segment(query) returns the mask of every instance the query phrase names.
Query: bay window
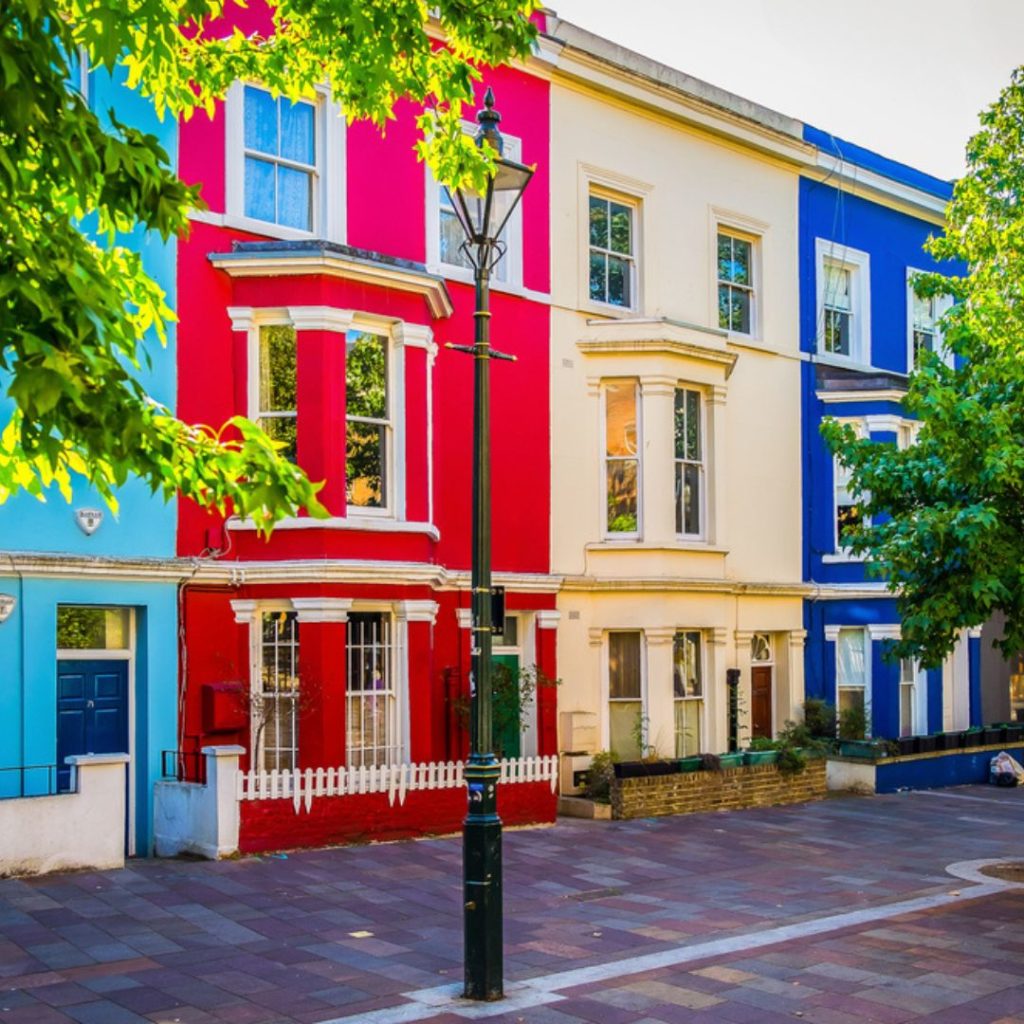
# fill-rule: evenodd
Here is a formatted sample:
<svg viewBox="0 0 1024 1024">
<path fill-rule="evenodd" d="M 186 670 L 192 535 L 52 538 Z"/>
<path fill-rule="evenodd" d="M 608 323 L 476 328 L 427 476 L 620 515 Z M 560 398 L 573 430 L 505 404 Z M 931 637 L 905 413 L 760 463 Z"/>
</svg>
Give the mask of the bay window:
<svg viewBox="0 0 1024 1024">
<path fill-rule="evenodd" d="M 349 767 L 376 766 L 398 763 L 401 759 L 401 744 L 399 732 L 395 655 L 392 615 L 387 612 L 350 612 L 348 616 L 346 649 L 347 671 L 346 721 L 347 725 L 346 762 Z"/>
<path fill-rule="evenodd" d="M 677 535 L 698 536 L 702 533 L 702 509 L 704 486 L 703 435 L 701 393 L 693 389 L 677 388 L 675 392 L 674 410 L 675 526 Z"/>
<path fill-rule="evenodd" d="M 638 417 L 638 384 L 631 380 L 607 382 L 604 387 L 605 450 L 604 454 L 606 507 L 605 531 L 610 535 L 635 535 L 639 533 L 640 451 Z"/>
<path fill-rule="evenodd" d="M 870 712 L 867 635 L 865 629 L 859 628 L 839 628 L 836 640 L 837 672 L 837 688 L 836 709 L 841 721 L 844 713 L 855 718 L 863 715 L 866 722 L 870 723 Z"/>
<path fill-rule="evenodd" d="M 360 509 L 386 509 L 389 503 L 389 468 L 391 448 L 391 400 L 389 374 L 389 345 L 386 336 L 365 331 L 349 331 L 346 336 L 345 380 L 346 384 L 346 497 L 348 506 Z"/>
<path fill-rule="evenodd" d="M 253 748 L 255 760 L 263 770 L 292 770 L 298 766 L 299 637 L 299 625 L 295 611 L 262 611 L 259 617 L 259 640 L 258 671 L 252 703 Z"/>
<path fill-rule="evenodd" d="M 695 755 L 702 751 L 702 726 L 704 707 L 701 634 L 697 631 L 679 631 L 673 637 L 673 686 L 675 717 L 675 753 L 677 757 L 687 757 Z"/>
<path fill-rule="evenodd" d="M 275 441 L 282 445 L 284 456 L 294 462 L 296 457 L 297 425 L 297 342 L 295 329 L 287 325 L 267 325 L 259 328 L 258 343 L 258 405 L 255 418 L 261 428 Z"/>
<path fill-rule="evenodd" d="M 613 631 L 608 634 L 609 747 L 620 759 L 633 760 L 642 756 L 646 738 L 644 712 L 641 635 L 640 631 Z"/>
</svg>

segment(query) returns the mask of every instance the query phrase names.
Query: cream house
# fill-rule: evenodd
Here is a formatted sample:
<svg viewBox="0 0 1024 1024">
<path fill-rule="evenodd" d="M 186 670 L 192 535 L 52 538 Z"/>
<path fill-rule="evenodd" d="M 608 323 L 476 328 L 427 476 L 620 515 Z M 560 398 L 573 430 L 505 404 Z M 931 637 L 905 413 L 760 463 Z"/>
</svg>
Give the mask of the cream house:
<svg viewBox="0 0 1024 1024">
<path fill-rule="evenodd" d="M 665 757 L 724 751 L 729 744 L 727 670 L 739 669 L 740 736 L 771 735 L 798 713 L 803 697 L 803 669 L 797 231 L 798 169 L 814 158 L 797 122 L 649 60 L 556 19 L 548 25 L 559 46 L 551 92 L 552 328 L 552 571 L 562 578 L 559 600 L 560 750 L 589 754 L 607 748 L 626 759 L 653 750 Z"/>
</svg>

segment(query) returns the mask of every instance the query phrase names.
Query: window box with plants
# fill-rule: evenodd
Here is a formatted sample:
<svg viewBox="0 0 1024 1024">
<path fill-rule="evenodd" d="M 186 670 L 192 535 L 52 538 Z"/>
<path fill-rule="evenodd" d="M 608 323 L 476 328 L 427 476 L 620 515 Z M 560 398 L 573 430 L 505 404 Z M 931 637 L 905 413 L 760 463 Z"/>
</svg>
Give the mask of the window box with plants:
<svg viewBox="0 0 1024 1024">
<path fill-rule="evenodd" d="M 777 762 L 779 754 L 779 745 L 777 741 L 764 737 L 754 737 L 744 752 L 744 764 L 750 765 L 773 764 Z"/>
</svg>

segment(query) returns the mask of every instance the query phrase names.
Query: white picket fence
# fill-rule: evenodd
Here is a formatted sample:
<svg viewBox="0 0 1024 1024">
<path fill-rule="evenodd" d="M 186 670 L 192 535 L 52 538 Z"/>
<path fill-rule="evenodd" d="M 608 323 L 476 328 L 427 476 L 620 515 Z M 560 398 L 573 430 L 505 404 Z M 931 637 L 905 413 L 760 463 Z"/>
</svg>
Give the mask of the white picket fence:
<svg viewBox="0 0 1024 1024">
<path fill-rule="evenodd" d="M 387 793 L 391 806 L 397 800 L 402 805 L 408 792 L 415 790 L 450 789 L 464 786 L 463 762 L 450 761 L 413 764 L 306 769 L 238 772 L 237 800 L 291 799 L 297 814 L 303 807 L 308 813 L 314 798 L 379 793 Z M 551 755 L 534 757 L 502 760 L 500 764 L 500 784 L 547 782 L 554 793 L 558 778 L 558 756 Z"/>
</svg>

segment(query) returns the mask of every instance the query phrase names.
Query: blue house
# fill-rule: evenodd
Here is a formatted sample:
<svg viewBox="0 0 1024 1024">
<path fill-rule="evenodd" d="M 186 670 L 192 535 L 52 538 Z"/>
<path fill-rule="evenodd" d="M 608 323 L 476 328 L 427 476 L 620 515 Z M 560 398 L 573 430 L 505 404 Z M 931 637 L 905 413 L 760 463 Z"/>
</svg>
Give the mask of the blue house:
<svg viewBox="0 0 1024 1024">
<path fill-rule="evenodd" d="M 145 855 L 152 849 L 152 785 L 160 775 L 161 751 L 177 746 L 177 596 L 180 571 L 175 557 L 176 509 L 133 480 L 119 492 L 120 512 L 115 516 L 83 483 L 77 486 L 71 507 L 55 492 L 45 504 L 23 495 L 0 507 L 0 617 L 0 709 L 0 797 L 39 795 L 66 789 L 70 781 L 64 758 L 77 753 L 128 753 L 126 851 Z M 173 121 L 159 122 L 148 103 L 101 73 L 93 73 L 84 84 L 92 108 L 103 113 L 113 108 L 120 120 L 156 135 L 174 160 L 177 131 Z M 165 349 L 155 341 L 148 347 L 153 362 L 142 378 L 154 399 L 173 408 L 176 392 L 174 330 Z M 142 252 L 147 269 L 175 305 L 175 245 L 141 234 L 129 241 Z"/>
<path fill-rule="evenodd" d="M 819 433 L 822 419 L 829 416 L 852 424 L 861 436 L 898 445 L 913 444 L 915 426 L 901 407 L 910 369 L 922 348 L 944 352 L 937 322 L 944 310 L 939 299 L 920 300 L 910 285 L 915 271 L 941 270 L 922 247 L 930 234 L 941 232 L 945 206 L 952 194 L 951 184 L 887 159 L 807 125 L 804 138 L 818 148 L 818 169 L 801 178 L 799 202 L 800 317 L 802 369 L 804 579 L 813 586 L 805 608 L 807 639 L 805 677 L 807 698 L 821 698 L 841 711 L 863 708 L 870 735 L 891 738 L 965 727 L 980 722 L 979 639 L 966 636 L 941 668 L 926 670 L 911 660 L 887 657 L 888 641 L 900 635 L 896 601 L 844 544 L 844 534 L 862 515 L 847 487 L 846 475 L 830 454 Z"/>
</svg>

